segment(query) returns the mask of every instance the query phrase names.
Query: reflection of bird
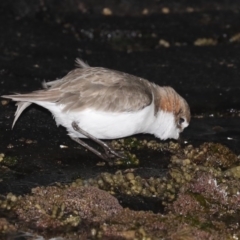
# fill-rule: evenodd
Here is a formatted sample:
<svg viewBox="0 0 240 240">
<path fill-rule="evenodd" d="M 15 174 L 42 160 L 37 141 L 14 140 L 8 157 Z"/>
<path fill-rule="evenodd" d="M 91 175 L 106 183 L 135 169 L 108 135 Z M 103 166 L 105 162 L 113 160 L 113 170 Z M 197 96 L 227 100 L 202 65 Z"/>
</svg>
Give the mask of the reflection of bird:
<svg viewBox="0 0 240 240">
<path fill-rule="evenodd" d="M 42 83 L 45 89 L 36 91 L 26 94 L 4 95 L 3 98 L 8 98 L 17 101 L 18 106 L 13 124 L 13 126 L 23 110 L 33 103 L 37 104 L 49 110 L 53 115 L 57 124 L 66 127 L 70 137 L 100 157 L 106 160 L 112 157 L 120 157 L 122 156 L 99 139 L 113 139 L 120 138 L 140 133 L 150 133 L 161 139 L 173 138 L 177 139 L 179 135 L 189 123 L 190 119 L 190 111 L 187 102 L 170 87 L 161 87 L 144 79 L 125 73 L 98 67 L 90 67 L 79 59 L 76 59 L 78 68 L 69 73 L 61 79 L 50 82 Z M 105 153 L 101 153 L 87 144 L 79 138 L 85 138 L 87 137 L 95 141 L 104 148 Z"/>
</svg>

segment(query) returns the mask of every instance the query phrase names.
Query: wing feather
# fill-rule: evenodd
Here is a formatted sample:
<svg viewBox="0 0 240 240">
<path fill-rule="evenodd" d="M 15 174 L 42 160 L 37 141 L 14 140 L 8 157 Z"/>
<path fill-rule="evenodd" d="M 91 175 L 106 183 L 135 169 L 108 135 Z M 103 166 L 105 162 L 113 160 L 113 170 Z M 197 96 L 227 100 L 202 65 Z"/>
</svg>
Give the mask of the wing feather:
<svg viewBox="0 0 240 240">
<path fill-rule="evenodd" d="M 104 111 L 120 112 L 127 111 L 137 111 L 151 104 L 153 100 L 154 89 L 156 86 L 144 79 L 128 74 L 103 68 L 95 67 L 91 67 L 87 67 L 77 68 L 69 73 L 61 79 L 49 82 L 44 84 L 46 88 L 42 90 L 35 91 L 28 94 L 5 95 L 1 97 L 13 99 L 14 101 L 35 103 L 40 102 L 53 102 L 64 105 L 64 111 L 80 111 L 87 108 L 91 108 Z"/>
<path fill-rule="evenodd" d="M 62 82 L 52 88 L 57 87 L 61 93 L 58 103 L 65 105 L 64 111 L 75 111 L 82 110 L 86 108 L 92 108 L 104 111 L 120 112 L 127 111 L 137 111 L 151 104 L 153 97 L 153 85 L 146 80 L 127 74 L 103 68 L 86 68 L 84 69 L 78 69 L 72 72 L 72 76 L 68 76 L 67 75 L 67 80 L 62 78 Z M 71 97 L 68 97 L 70 93 Z"/>
</svg>

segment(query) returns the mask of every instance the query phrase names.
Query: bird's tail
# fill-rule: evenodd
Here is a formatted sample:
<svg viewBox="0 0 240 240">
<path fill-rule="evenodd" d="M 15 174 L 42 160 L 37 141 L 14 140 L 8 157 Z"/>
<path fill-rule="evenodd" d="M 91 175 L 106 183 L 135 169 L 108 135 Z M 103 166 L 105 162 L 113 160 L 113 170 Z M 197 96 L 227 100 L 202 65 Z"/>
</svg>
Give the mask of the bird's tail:
<svg viewBox="0 0 240 240">
<path fill-rule="evenodd" d="M 56 100 L 56 97 L 51 94 L 50 94 L 47 92 L 45 90 L 43 95 L 43 91 L 37 91 L 27 94 L 22 94 L 8 95 L 4 95 L 0 97 L 10 99 L 16 101 L 17 109 L 15 113 L 15 116 L 12 127 L 13 128 L 17 120 L 23 111 L 29 106 L 33 103 L 43 101 L 47 101 Z"/>
<path fill-rule="evenodd" d="M 16 105 L 17 107 L 17 109 L 15 113 L 15 117 L 13 122 L 12 127 L 13 128 L 17 120 L 21 114 L 27 107 L 31 105 L 31 102 L 26 101 L 28 100 L 21 99 L 23 98 L 21 97 L 25 95 L 5 95 L 1 96 L 3 98 L 12 99 L 13 101 L 17 101 Z"/>
<path fill-rule="evenodd" d="M 31 105 L 31 103 L 29 102 L 18 102 L 16 103 L 17 109 L 14 116 L 15 116 L 12 126 L 12 128 L 13 128 L 17 120 L 21 114 L 27 107 Z"/>
</svg>

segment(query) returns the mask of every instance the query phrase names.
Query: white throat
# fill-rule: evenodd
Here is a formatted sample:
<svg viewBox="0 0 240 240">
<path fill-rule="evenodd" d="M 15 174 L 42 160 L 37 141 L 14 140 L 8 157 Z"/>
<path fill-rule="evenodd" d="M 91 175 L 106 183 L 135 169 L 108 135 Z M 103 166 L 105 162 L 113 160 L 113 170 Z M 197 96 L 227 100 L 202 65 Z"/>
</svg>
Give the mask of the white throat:
<svg viewBox="0 0 240 240">
<path fill-rule="evenodd" d="M 157 137 L 163 140 L 167 139 L 168 138 L 178 139 L 179 135 L 179 130 L 176 126 L 175 122 L 175 118 L 173 114 L 173 113 L 163 111 L 159 111 L 157 114 L 156 119 L 150 127 L 149 129 L 149 133 L 153 134 Z"/>
</svg>

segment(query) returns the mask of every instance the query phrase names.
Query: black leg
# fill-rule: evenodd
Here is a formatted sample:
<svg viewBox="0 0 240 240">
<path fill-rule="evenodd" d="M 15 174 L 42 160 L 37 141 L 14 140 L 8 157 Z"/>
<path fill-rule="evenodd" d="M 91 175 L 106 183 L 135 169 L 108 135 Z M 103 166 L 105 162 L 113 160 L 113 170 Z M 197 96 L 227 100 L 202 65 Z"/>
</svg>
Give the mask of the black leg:
<svg viewBox="0 0 240 240">
<path fill-rule="evenodd" d="M 109 158 L 105 155 L 95 149 L 87 144 L 83 141 L 77 138 L 75 138 L 71 137 L 71 139 L 75 141 L 87 149 L 95 154 L 99 157 L 106 161 L 109 161 Z"/>
<path fill-rule="evenodd" d="M 106 160 L 106 158 L 113 158 L 115 157 L 124 158 L 124 156 L 114 150 L 104 142 L 98 139 L 92 135 L 80 128 L 76 122 L 72 122 L 72 126 L 74 130 L 78 132 L 92 140 L 99 144 L 101 146 L 102 146 L 106 154 L 106 156 L 99 152 L 95 149 L 85 143 L 81 140 L 74 138 L 72 139 L 77 142 L 91 151 L 103 159 Z"/>
</svg>

